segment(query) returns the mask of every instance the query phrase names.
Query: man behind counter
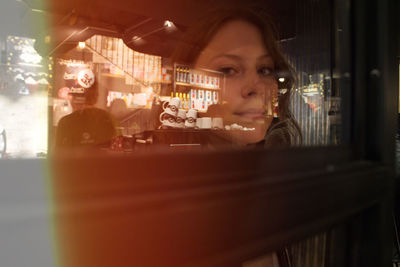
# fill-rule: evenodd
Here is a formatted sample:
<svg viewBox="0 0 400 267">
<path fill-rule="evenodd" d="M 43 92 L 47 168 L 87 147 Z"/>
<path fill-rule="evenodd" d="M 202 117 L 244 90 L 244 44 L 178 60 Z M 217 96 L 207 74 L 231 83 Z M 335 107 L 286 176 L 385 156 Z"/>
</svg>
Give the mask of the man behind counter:
<svg viewBox="0 0 400 267">
<path fill-rule="evenodd" d="M 116 124 L 113 118 L 107 111 L 94 107 L 98 96 L 98 83 L 94 81 L 94 75 L 91 83 L 84 83 L 77 81 L 81 88 L 72 88 L 69 94 L 71 104 L 73 111 L 72 113 L 62 118 L 59 122 L 56 133 L 56 140 L 55 144 L 56 148 L 76 148 L 81 147 L 88 148 L 109 146 L 111 139 L 116 136 Z"/>
</svg>

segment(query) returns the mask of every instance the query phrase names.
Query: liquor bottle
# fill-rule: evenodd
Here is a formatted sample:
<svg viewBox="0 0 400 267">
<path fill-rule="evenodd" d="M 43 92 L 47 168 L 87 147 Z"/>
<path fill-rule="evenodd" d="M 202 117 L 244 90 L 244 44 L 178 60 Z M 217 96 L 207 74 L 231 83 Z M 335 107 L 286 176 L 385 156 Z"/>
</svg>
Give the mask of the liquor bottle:
<svg viewBox="0 0 400 267">
<path fill-rule="evenodd" d="M 192 109 L 195 109 L 195 104 L 197 96 L 195 95 L 197 95 L 197 91 L 193 88 L 191 90 L 190 101 L 190 105 Z"/>
<path fill-rule="evenodd" d="M 182 108 L 186 110 L 187 110 L 187 102 L 188 104 L 187 99 L 187 94 L 185 93 L 183 93 L 183 101 L 182 99 L 183 103 Z"/>
<path fill-rule="evenodd" d="M 178 108 L 183 108 L 183 99 L 182 92 L 179 93 L 180 107 Z"/>
<path fill-rule="evenodd" d="M 180 70 L 180 82 L 184 82 L 184 67 L 181 67 Z"/>
<path fill-rule="evenodd" d="M 182 67 L 182 77 L 181 82 L 185 82 L 186 76 L 186 68 L 184 67 Z"/>
<path fill-rule="evenodd" d="M 195 82 L 195 75 L 191 70 L 190 72 L 190 79 L 189 83 L 192 84 L 196 83 Z"/>
<path fill-rule="evenodd" d="M 187 69 L 185 66 L 183 69 L 183 77 L 182 82 L 185 82 L 186 84 L 187 80 Z"/>
<path fill-rule="evenodd" d="M 185 109 L 188 110 L 190 109 L 190 104 L 189 93 L 186 93 L 186 94 Z"/>
<path fill-rule="evenodd" d="M 213 102 L 214 104 L 218 104 L 218 100 L 219 96 L 218 98 L 218 93 L 219 92 L 215 91 L 213 93 Z"/>
<path fill-rule="evenodd" d="M 176 70 L 176 81 L 179 82 L 180 82 L 180 74 L 181 70 L 180 72 L 180 67 L 177 67 Z"/>
<path fill-rule="evenodd" d="M 206 103 L 209 105 L 213 104 L 212 103 L 212 92 L 208 90 L 206 92 Z"/>
<path fill-rule="evenodd" d="M 188 66 L 187 70 L 186 83 L 190 83 L 190 69 Z"/>
<path fill-rule="evenodd" d="M 186 97 L 186 93 L 183 93 L 182 96 L 182 109 L 185 109 L 186 111 L 186 102 L 187 104 Z"/>
</svg>

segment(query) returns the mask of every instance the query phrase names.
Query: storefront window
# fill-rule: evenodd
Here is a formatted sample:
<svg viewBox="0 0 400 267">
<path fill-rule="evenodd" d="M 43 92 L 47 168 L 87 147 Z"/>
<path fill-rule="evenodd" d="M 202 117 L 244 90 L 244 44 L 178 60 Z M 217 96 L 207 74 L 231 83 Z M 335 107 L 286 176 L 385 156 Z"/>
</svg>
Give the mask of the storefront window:
<svg viewBox="0 0 400 267">
<path fill-rule="evenodd" d="M 79 62 L 92 71 L 97 82 L 98 98 L 94 106 L 108 112 L 114 120 L 115 130 L 110 142 L 106 144 L 107 149 L 129 152 L 157 148 L 176 150 L 193 150 L 226 147 L 269 147 L 335 145 L 341 143 L 341 104 L 340 91 L 333 80 L 339 78 L 333 69 L 332 54 L 333 40 L 332 36 L 329 3 L 309 2 L 296 5 L 297 9 L 289 24 L 273 17 L 270 21 L 265 12 L 259 12 L 247 6 L 234 7 L 226 6 L 213 13 L 205 13 L 200 23 L 193 23 L 188 27 L 176 21 L 153 18 L 143 18 L 136 26 L 127 24 L 126 29 L 120 38 L 94 32 L 91 36 L 62 56 L 64 61 Z M 62 116 L 73 111 L 68 99 L 71 94 L 71 81 L 78 78 L 68 70 L 55 71 L 60 78 L 55 87 L 58 93 L 52 92 L 57 103 L 54 109 L 54 127 Z M 161 48 L 174 38 L 174 46 L 166 52 Z M 279 32 L 289 28 L 289 32 L 275 33 L 272 24 L 278 20 Z M 63 141 L 67 147 L 68 140 L 54 141 L 56 148 Z M 64 99 L 60 100 L 60 90 L 64 92 Z"/>
<path fill-rule="evenodd" d="M 141 15 L 131 11 L 127 3 L 119 20 L 113 18 L 116 8 L 102 13 L 107 4 L 100 5 L 88 16 L 55 3 L 48 7 L 34 8 L 35 3 L 16 4 L 20 8 L 30 6 L 32 12 L 51 22 L 45 31 L 33 30 L 30 38 L 8 35 L 2 42 L 2 64 L 1 100 L 5 110 L 0 117 L 0 151 L 3 158 L 44 156 L 60 148 L 99 148 L 104 152 L 123 152 L 132 153 L 149 150 L 211 150 L 230 148 L 258 148 L 337 145 L 343 143 L 341 108 L 344 88 L 340 87 L 341 73 L 336 63 L 339 52 L 336 46 L 345 30 L 339 25 L 335 25 L 330 1 L 298 1 L 290 8 L 284 9 L 280 5 L 261 2 L 256 6 L 248 4 L 195 7 L 199 3 L 188 6 L 187 13 L 201 9 L 201 13 L 183 16 L 183 9 L 168 10 L 163 16 L 143 9 Z"/>
</svg>

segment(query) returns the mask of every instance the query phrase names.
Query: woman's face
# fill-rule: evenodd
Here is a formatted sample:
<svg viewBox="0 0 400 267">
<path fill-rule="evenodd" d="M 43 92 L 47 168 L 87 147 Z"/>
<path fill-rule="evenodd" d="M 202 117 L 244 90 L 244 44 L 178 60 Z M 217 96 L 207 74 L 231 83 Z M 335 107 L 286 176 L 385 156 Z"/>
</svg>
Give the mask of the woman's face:
<svg viewBox="0 0 400 267">
<path fill-rule="evenodd" d="M 274 74 L 274 62 L 263 42 L 261 34 L 257 28 L 246 21 L 236 20 L 224 24 L 217 32 L 199 56 L 194 67 L 209 69 L 219 71 L 225 74 L 225 89 L 223 93 L 224 112 L 223 116 L 225 125 L 237 124 L 250 129 L 249 131 L 235 130 L 228 131 L 228 135 L 237 143 L 243 145 L 260 142 L 263 139 L 272 121 L 272 101 L 277 98 L 278 87 Z"/>
</svg>

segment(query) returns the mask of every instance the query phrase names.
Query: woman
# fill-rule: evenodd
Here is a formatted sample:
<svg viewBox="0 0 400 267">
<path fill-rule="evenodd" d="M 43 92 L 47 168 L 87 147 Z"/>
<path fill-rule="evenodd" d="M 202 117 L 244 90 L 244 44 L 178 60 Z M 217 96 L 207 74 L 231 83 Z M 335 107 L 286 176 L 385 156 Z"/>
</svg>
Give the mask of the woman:
<svg viewBox="0 0 400 267">
<path fill-rule="evenodd" d="M 222 116 L 226 125 L 236 124 L 250 129 L 249 131 L 233 130 L 225 132 L 225 139 L 237 145 L 244 146 L 252 145 L 275 146 L 290 145 L 299 140 L 300 130 L 289 110 L 289 102 L 290 90 L 293 86 L 294 80 L 291 69 L 280 52 L 274 28 L 270 20 L 265 14 L 241 7 L 214 11 L 210 14 L 199 24 L 190 29 L 181 45 L 173 57 L 174 62 L 187 64 L 195 68 L 208 69 L 221 72 L 225 75 L 225 88 L 223 96 Z M 273 119 L 273 112 L 274 106 L 279 106 L 278 113 L 279 119 Z M 287 93 L 278 97 L 278 87 L 287 89 Z M 285 82 L 278 85 L 278 78 L 284 78 Z"/>
<path fill-rule="evenodd" d="M 232 130 L 224 132 L 224 142 L 241 146 L 263 146 L 268 147 L 294 145 L 301 137 L 300 130 L 289 109 L 289 103 L 290 91 L 294 84 L 294 74 L 278 48 L 275 29 L 268 16 L 257 11 L 240 7 L 214 11 L 205 18 L 202 23 L 190 29 L 181 45 L 173 56 L 173 62 L 190 65 L 194 68 L 207 69 L 220 72 L 225 75 L 225 89 L 223 93 L 223 105 L 211 106 L 210 111 L 215 116 L 222 116 L 226 125 L 237 124 L 252 130 L 249 131 Z M 292 266 L 288 249 L 282 249 L 257 260 L 247 262 L 242 266 L 259 266 L 274 267 Z M 273 112 L 274 106 L 278 106 L 278 118 L 274 118 Z M 279 88 L 286 88 L 286 93 L 278 96 Z M 214 142 L 221 142 L 222 138 L 213 138 Z M 284 78 L 284 82 L 279 83 L 277 78 Z"/>
</svg>

